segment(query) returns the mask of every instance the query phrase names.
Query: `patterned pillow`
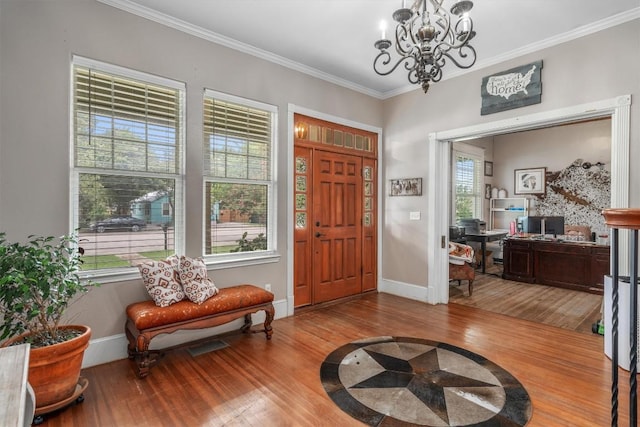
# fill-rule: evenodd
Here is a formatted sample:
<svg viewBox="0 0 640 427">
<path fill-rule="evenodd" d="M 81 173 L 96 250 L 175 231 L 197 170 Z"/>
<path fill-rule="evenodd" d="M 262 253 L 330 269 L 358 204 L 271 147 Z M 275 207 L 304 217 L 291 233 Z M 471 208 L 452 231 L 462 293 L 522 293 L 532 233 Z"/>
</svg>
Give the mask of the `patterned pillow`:
<svg viewBox="0 0 640 427">
<path fill-rule="evenodd" d="M 202 258 L 193 259 L 185 256 L 181 256 L 179 269 L 180 273 L 180 279 L 185 293 L 188 299 L 195 303 L 200 304 L 219 292 L 212 280 L 208 278 L 206 266 Z"/>
<path fill-rule="evenodd" d="M 172 304 L 183 300 L 185 296 L 183 289 L 179 281 L 175 280 L 177 276 L 174 268 L 170 263 L 162 261 L 152 261 L 143 263 L 138 266 L 140 272 L 146 289 L 157 306 L 166 307 Z"/>
<path fill-rule="evenodd" d="M 167 257 L 165 261 L 165 262 L 170 264 L 173 266 L 174 270 L 174 279 L 179 283 L 181 283 L 180 278 L 180 256 L 176 254 Z"/>
</svg>

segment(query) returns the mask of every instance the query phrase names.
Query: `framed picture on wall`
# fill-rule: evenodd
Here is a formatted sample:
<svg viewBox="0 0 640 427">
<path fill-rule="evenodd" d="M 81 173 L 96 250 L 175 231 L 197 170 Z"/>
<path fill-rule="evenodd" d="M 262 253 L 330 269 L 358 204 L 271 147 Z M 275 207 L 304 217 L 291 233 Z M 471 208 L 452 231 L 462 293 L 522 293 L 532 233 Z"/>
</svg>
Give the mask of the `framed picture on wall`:
<svg viewBox="0 0 640 427">
<path fill-rule="evenodd" d="M 546 182 L 546 167 L 540 167 L 542 168 L 519 169 L 514 170 L 514 194 L 523 195 L 545 194 Z"/>
<path fill-rule="evenodd" d="M 422 196 L 422 178 L 407 178 L 405 179 L 393 179 L 389 180 L 389 184 L 390 188 L 389 193 L 390 196 Z"/>
<path fill-rule="evenodd" d="M 493 176 L 493 162 L 489 161 L 484 161 L 484 176 Z"/>
<path fill-rule="evenodd" d="M 485 196 L 484 194 L 485 199 L 491 199 L 491 184 L 485 184 Z"/>
</svg>

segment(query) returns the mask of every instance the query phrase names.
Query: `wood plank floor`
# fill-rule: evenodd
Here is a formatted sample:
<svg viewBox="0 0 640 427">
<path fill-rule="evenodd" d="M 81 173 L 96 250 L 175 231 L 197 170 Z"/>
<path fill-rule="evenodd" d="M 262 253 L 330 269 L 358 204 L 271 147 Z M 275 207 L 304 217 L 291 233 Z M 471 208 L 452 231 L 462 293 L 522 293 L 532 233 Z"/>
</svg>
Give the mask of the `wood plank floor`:
<svg viewBox="0 0 640 427">
<path fill-rule="evenodd" d="M 469 298 L 467 281 L 463 281 L 459 287 L 455 281 L 450 287 L 450 302 L 474 307 L 519 318 L 577 331 L 588 334 L 592 334 L 592 324 L 601 318 L 601 307 L 603 296 L 595 294 L 543 285 L 522 283 L 503 279 L 499 276 L 502 271 L 500 264 L 487 269 L 487 274 L 482 274 L 477 271 L 474 286 L 473 295 Z"/>
<path fill-rule="evenodd" d="M 235 334 L 224 338 L 230 347 L 195 357 L 182 348 L 166 355 L 145 380 L 137 380 L 129 360 L 122 360 L 86 369 L 81 374 L 90 380 L 84 403 L 75 405 L 45 420 L 44 426 L 350 426 L 363 425 L 344 413 L 329 399 L 320 382 L 319 369 L 324 358 L 336 348 L 356 339 L 377 336 L 410 336 L 445 342 L 468 349 L 493 361 L 511 373 L 525 386 L 532 400 L 533 414 L 529 426 L 604 426 L 610 424 L 610 361 L 603 353 L 602 338 L 457 304 L 435 306 L 383 293 L 371 293 L 347 301 L 300 312 L 294 316 L 273 321 L 274 338 L 267 342 L 262 334 L 245 335 Z M 621 373 L 620 425 L 628 425 L 626 375 Z"/>
</svg>

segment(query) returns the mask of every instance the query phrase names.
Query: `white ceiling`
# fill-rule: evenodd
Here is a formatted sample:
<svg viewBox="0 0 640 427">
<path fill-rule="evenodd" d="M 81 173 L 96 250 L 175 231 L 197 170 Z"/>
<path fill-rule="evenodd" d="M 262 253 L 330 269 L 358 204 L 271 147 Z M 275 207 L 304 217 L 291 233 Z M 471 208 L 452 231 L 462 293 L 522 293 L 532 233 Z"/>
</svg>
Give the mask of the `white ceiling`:
<svg viewBox="0 0 640 427">
<path fill-rule="evenodd" d="M 379 98 L 384 98 L 418 88 L 408 83 L 406 74 L 399 68 L 390 76 L 379 76 L 373 71 L 372 64 L 377 51 L 372 44 L 380 37 L 379 22 L 385 20 L 389 28 L 393 26 L 392 13 L 401 6 L 401 0 L 111 0 L 97 0 L 104 3 L 184 31 Z M 471 13 L 477 34 L 472 44 L 479 55 L 474 70 L 585 35 L 640 17 L 640 0 L 476 0 Z M 459 75 L 464 72 L 450 63 L 444 69 L 444 79 Z M 455 0 L 444 0 L 448 9 Z"/>
</svg>

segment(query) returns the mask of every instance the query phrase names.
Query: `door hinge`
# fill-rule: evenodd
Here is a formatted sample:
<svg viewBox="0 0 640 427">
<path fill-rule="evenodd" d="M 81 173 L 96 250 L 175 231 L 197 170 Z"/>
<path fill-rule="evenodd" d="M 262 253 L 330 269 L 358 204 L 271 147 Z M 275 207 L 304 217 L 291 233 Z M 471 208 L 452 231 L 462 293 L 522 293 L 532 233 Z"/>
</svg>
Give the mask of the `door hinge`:
<svg viewBox="0 0 640 427">
<path fill-rule="evenodd" d="M 443 235 L 441 237 L 441 248 L 446 248 L 446 237 L 447 236 Z"/>
</svg>

